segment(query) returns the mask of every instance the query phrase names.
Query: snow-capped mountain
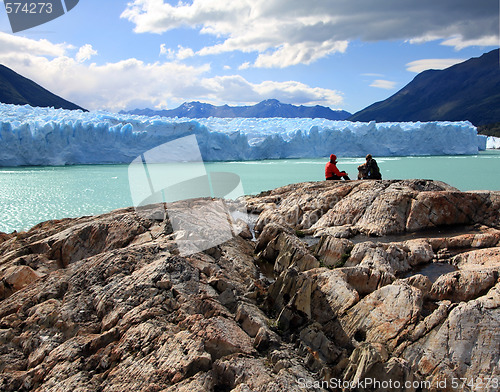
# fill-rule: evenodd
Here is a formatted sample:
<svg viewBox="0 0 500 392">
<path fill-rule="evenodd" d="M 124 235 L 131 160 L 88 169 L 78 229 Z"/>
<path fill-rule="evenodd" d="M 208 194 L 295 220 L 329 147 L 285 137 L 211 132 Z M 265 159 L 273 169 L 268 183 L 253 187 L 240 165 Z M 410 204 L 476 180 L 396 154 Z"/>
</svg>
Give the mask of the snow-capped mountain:
<svg viewBox="0 0 500 392">
<path fill-rule="evenodd" d="M 211 117 L 228 118 L 299 118 L 322 118 L 332 120 L 346 120 L 351 114 L 343 110 L 333 110 L 327 107 L 318 105 L 314 106 L 297 106 L 289 104 L 285 104 L 275 99 L 269 99 L 252 106 L 215 106 L 210 104 L 198 102 L 190 102 L 184 103 L 176 109 L 166 110 L 138 109 L 126 112 L 122 111 L 121 114 L 131 114 L 149 116 L 197 118 L 207 118 Z"/>
</svg>

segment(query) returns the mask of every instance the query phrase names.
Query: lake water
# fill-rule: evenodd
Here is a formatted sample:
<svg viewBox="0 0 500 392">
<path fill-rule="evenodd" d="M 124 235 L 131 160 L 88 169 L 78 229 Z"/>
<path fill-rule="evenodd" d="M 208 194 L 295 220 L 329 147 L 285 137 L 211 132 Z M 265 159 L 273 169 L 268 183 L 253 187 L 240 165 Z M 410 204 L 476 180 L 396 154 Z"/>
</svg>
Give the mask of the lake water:
<svg viewBox="0 0 500 392">
<path fill-rule="evenodd" d="M 451 272 L 457 271 L 459 269 L 455 266 L 450 264 L 445 263 L 441 263 L 435 262 L 437 263 L 430 263 L 418 266 L 414 268 L 409 272 L 402 275 L 402 278 L 405 278 L 420 274 L 428 277 L 431 282 L 433 283 L 441 276 Z"/>
<path fill-rule="evenodd" d="M 103 213 L 114 209 L 133 205 L 128 178 L 128 165 L 89 165 L 85 166 L 0 168 L 0 231 L 7 232 L 25 230 L 42 221 L 67 217 L 73 217 Z M 474 156 L 403 157 L 376 157 L 384 179 L 408 179 L 415 178 L 441 180 L 462 190 L 500 190 L 500 150 L 489 150 Z M 254 194 L 288 184 L 309 181 L 320 181 L 324 179 L 324 167 L 326 159 L 297 159 L 237 162 L 217 162 L 205 163 L 205 167 L 208 172 L 229 172 L 239 175 L 244 194 Z M 357 178 L 357 166 L 365 161 L 361 158 L 339 158 L 338 168 L 348 172 L 352 180 Z M 190 178 L 192 170 L 189 164 L 176 166 L 172 175 L 181 178 Z"/>
</svg>

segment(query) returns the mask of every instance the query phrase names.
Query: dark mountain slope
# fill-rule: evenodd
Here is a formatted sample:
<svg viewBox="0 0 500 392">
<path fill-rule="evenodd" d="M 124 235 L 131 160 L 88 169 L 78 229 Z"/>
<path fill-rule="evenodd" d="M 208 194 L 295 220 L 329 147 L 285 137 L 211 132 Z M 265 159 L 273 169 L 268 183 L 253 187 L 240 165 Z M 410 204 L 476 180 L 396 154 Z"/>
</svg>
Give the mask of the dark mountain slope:
<svg viewBox="0 0 500 392">
<path fill-rule="evenodd" d="M 388 99 L 374 104 L 353 115 L 349 120 L 356 121 L 369 121 L 374 120 L 378 122 L 391 121 L 451 121 L 470 120 L 475 126 L 494 123 L 500 121 L 500 81 L 499 50 L 497 49 L 478 57 L 471 59 L 443 70 L 430 70 L 420 73 L 406 86 Z"/>
<path fill-rule="evenodd" d="M 9 68 L 0 64 L 0 102 L 10 104 L 23 105 L 28 104 L 35 107 L 50 107 L 67 109 L 71 110 L 84 109 L 54 94 L 32 81 L 18 74 Z"/>
</svg>

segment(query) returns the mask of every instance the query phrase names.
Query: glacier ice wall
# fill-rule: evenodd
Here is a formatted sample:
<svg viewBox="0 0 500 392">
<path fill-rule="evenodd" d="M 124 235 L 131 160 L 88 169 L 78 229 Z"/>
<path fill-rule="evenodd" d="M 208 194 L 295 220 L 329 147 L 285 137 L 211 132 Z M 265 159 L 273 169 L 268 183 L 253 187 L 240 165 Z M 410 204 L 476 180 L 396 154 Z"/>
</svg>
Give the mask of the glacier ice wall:
<svg viewBox="0 0 500 392">
<path fill-rule="evenodd" d="M 115 114 L 101 111 L 88 113 L 79 111 L 0 104 L 0 166 L 85 164 L 104 163 L 128 163 L 144 152 L 159 145 L 195 133 L 204 161 L 214 161 L 325 157 L 333 153 L 342 156 L 358 157 L 370 153 L 377 156 L 440 155 L 476 154 L 487 142 L 478 137 L 476 128 L 468 122 L 364 123 L 318 119 L 252 119 L 240 118 L 230 119 L 214 118 L 194 120 L 190 119 L 149 117 Z"/>
<path fill-rule="evenodd" d="M 500 138 L 496 137 L 489 136 L 488 138 L 487 136 L 487 148 L 490 149 L 500 149 Z"/>
</svg>

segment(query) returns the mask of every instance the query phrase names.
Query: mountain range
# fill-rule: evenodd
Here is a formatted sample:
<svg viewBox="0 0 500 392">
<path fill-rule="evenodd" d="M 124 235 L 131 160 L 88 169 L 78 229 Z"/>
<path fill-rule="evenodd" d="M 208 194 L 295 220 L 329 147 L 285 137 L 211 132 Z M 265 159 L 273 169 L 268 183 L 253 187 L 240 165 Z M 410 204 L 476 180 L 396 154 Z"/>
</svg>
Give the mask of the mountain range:
<svg viewBox="0 0 500 392">
<path fill-rule="evenodd" d="M 328 107 L 318 105 L 314 106 L 298 106 L 282 103 L 275 99 L 269 99 L 252 106 L 215 106 L 210 104 L 198 102 L 190 102 L 184 103 L 176 109 L 166 110 L 138 109 L 122 113 L 138 115 L 172 117 L 203 118 L 213 117 L 234 118 L 239 117 L 250 118 L 268 118 L 272 117 L 293 118 L 323 118 L 333 120 L 344 120 L 351 116 L 351 113 L 343 110 L 333 110 Z"/>
<path fill-rule="evenodd" d="M 499 49 L 497 49 L 442 70 L 428 70 L 420 73 L 408 84 L 395 94 L 383 101 L 375 103 L 353 115 L 343 110 L 335 110 L 322 106 L 298 106 L 282 103 L 275 99 L 269 99 L 252 106 L 219 106 L 198 102 L 187 102 L 175 109 L 167 110 L 137 109 L 123 113 L 152 116 L 199 118 L 218 117 L 251 117 L 262 118 L 273 117 L 296 118 L 321 118 L 336 120 L 391 122 L 424 121 L 458 121 L 467 120 L 476 125 L 481 133 L 500 136 L 500 72 Z M 84 109 L 52 93 L 30 80 L 0 64 L 0 102 L 14 104 L 71 109 Z"/>
<path fill-rule="evenodd" d="M 28 104 L 35 107 L 50 107 L 74 110 L 86 110 L 81 107 L 58 96 L 52 93 L 31 80 L 24 77 L 18 74 L 9 68 L 0 64 L 0 102 L 10 104 L 23 105 Z"/>
<path fill-rule="evenodd" d="M 442 70 L 428 70 L 420 73 L 408 84 L 394 95 L 383 101 L 375 103 L 354 114 L 349 120 L 354 121 L 370 121 L 374 120 L 378 122 L 397 121 L 456 121 L 467 120 L 477 126 L 495 123 L 500 121 L 500 77 L 499 48 L 476 58 L 472 58 L 466 61 Z"/>
</svg>

